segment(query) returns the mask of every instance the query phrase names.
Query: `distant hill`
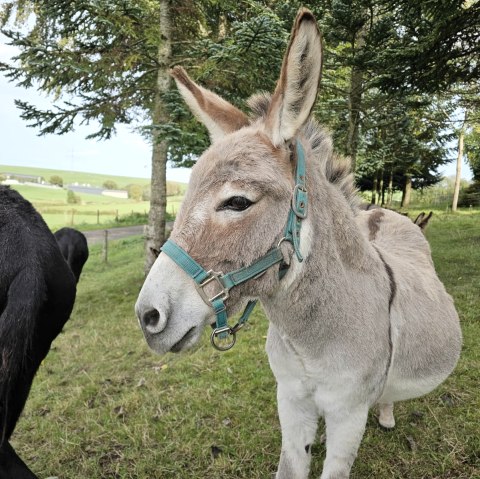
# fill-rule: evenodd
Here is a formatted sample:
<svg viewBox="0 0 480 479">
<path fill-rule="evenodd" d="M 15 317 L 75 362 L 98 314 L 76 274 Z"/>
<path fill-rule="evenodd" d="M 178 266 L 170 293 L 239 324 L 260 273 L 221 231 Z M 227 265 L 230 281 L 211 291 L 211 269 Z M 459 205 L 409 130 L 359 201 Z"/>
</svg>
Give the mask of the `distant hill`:
<svg viewBox="0 0 480 479">
<path fill-rule="evenodd" d="M 77 182 L 81 184 L 89 184 L 93 186 L 101 187 L 106 180 L 113 180 L 117 185 L 120 190 L 131 184 L 150 185 L 150 178 L 142 178 L 113 175 L 100 174 L 85 172 L 67 171 L 33 167 L 13 166 L 0 164 L 0 174 L 6 172 L 11 173 L 41 176 L 47 181 L 54 175 L 60 176 L 63 180 L 65 185 Z M 173 182 L 167 181 L 172 185 L 178 185 L 178 188 L 184 195 L 187 185 L 183 183 Z"/>
</svg>

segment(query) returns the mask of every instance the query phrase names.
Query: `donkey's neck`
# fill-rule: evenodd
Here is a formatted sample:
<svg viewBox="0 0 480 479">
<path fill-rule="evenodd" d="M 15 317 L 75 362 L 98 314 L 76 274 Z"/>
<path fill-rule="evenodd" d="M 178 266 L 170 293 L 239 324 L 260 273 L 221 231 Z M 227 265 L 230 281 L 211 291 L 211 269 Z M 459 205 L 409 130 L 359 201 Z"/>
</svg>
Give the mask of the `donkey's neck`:
<svg viewBox="0 0 480 479">
<path fill-rule="evenodd" d="M 273 295 L 260 298 L 271 323 L 276 325 L 280 333 L 294 342 L 304 343 L 308 336 L 340 335 L 351 321 L 357 321 L 352 316 L 359 307 L 367 288 L 371 288 L 376 275 L 381 269 L 380 259 L 360 230 L 353 211 L 341 193 L 334 185 L 319 178 L 313 178 L 312 183 L 318 182 L 314 191 L 310 193 L 308 218 L 304 220 L 301 233 L 301 250 L 305 260 L 301 263 L 292 255 L 292 263 L 288 273 L 281 281 L 279 287 Z"/>
</svg>

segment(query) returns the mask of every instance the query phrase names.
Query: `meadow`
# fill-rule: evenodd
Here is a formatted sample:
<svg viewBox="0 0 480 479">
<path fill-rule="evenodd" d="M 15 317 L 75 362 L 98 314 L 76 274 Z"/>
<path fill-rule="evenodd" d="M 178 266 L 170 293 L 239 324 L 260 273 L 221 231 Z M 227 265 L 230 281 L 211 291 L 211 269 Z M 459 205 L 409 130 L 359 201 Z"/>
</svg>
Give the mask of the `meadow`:
<svg viewBox="0 0 480 479">
<path fill-rule="evenodd" d="M 143 280 L 143 241 L 139 236 L 111 243 L 109 265 L 101 262 L 100 247 L 93 247 L 79 284 L 76 306 L 70 320 L 41 367 L 33 385 L 30 397 L 13 439 L 15 449 L 39 477 L 55 476 L 59 479 L 159 479 L 226 478 L 265 479 L 274 474 L 281 446 L 280 430 L 276 410 L 275 384 L 264 349 L 267 321 L 261 309 L 257 307 L 248 324 L 238 335 L 237 346 L 225 353 L 216 352 L 208 343 L 207 333 L 195 351 L 179 355 L 156 356 L 147 348 L 132 309 Z M 378 426 L 375 411 L 370 413 L 367 429 L 352 471 L 352 479 L 480 479 L 480 396 L 479 392 L 480 338 L 480 211 L 467 214 L 436 214 L 427 231 L 438 273 L 455 300 L 460 315 L 464 336 L 464 347 L 458 367 L 445 383 L 425 397 L 396 405 L 397 428 L 386 432 Z M 312 479 L 320 476 L 325 447 L 318 442 L 313 448 Z"/>
<path fill-rule="evenodd" d="M 26 185 L 14 185 L 11 187 L 18 191 L 35 206 L 51 229 L 56 230 L 64 226 L 74 227 L 81 230 L 96 228 L 112 227 L 118 223 L 137 224 L 139 219 L 145 223 L 150 206 L 149 201 L 138 201 L 131 199 L 123 199 L 100 195 L 77 193 L 81 203 L 70 205 L 67 201 L 67 191 L 63 189 L 44 188 Z M 167 212 L 174 217 L 178 210 L 184 195 L 167 196 Z"/>
</svg>

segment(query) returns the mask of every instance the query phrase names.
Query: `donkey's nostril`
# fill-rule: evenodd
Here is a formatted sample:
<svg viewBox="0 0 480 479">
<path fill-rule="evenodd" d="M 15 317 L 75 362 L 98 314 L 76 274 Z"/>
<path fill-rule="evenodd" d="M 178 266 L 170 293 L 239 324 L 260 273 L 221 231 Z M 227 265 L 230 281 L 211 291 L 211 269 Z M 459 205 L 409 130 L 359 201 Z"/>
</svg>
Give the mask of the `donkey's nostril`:
<svg viewBox="0 0 480 479">
<path fill-rule="evenodd" d="M 158 310 L 154 309 L 146 311 L 143 315 L 142 318 L 143 323 L 147 329 L 155 329 L 159 322 L 160 318 L 160 314 Z"/>
</svg>

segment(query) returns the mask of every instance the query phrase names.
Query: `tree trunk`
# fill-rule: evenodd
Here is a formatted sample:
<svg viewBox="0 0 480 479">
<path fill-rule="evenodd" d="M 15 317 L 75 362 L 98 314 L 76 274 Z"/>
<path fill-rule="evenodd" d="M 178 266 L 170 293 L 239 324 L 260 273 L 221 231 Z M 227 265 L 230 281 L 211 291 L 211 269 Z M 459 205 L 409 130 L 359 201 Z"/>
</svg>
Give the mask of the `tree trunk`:
<svg viewBox="0 0 480 479">
<path fill-rule="evenodd" d="M 376 204 L 377 185 L 378 183 L 378 172 L 376 172 L 373 181 L 372 189 L 371 204 Z"/>
<path fill-rule="evenodd" d="M 151 182 L 151 193 L 149 219 L 149 223 L 145 230 L 145 246 L 146 250 L 145 275 L 148 273 L 156 258 L 152 249 L 158 251 L 165 241 L 166 201 L 166 169 L 168 144 L 164 141 L 159 141 L 155 127 L 169 121 L 162 96 L 169 90 L 170 78 L 168 72 L 171 56 L 171 42 L 170 9 L 168 0 L 160 0 L 160 21 L 161 37 L 157 55 L 158 66 L 155 99 L 152 115 L 152 159 Z"/>
<path fill-rule="evenodd" d="M 461 170 L 463 157 L 464 141 L 464 127 L 466 119 L 466 112 L 465 114 L 465 119 L 463 123 L 459 134 L 458 145 L 458 152 L 456 166 L 456 175 L 454 187 L 454 192 L 452 204 L 452 211 L 457 211 L 458 200 L 459 196 L 461 176 Z"/>
<path fill-rule="evenodd" d="M 382 207 L 384 204 L 384 180 L 383 175 L 384 177 L 384 172 L 383 167 L 380 171 L 379 176 L 378 186 L 377 199 L 378 205 L 379 203 Z"/>
<path fill-rule="evenodd" d="M 410 173 L 406 175 L 406 176 L 402 199 L 401 206 L 406 208 L 409 206 L 411 197 L 412 182 Z"/>
<path fill-rule="evenodd" d="M 390 170 L 389 181 L 388 185 L 387 202 L 387 206 L 391 206 L 393 199 L 393 166 Z"/>
<path fill-rule="evenodd" d="M 354 64 L 352 68 L 350 84 L 349 101 L 349 122 L 347 134 L 346 153 L 351 158 L 352 170 L 355 171 L 358 146 L 360 115 L 362 100 L 364 71 Z M 366 26 L 364 26 L 359 32 L 356 39 L 356 43 L 354 47 L 355 52 L 361 50 L 365 44 Z"/>
</svg>

